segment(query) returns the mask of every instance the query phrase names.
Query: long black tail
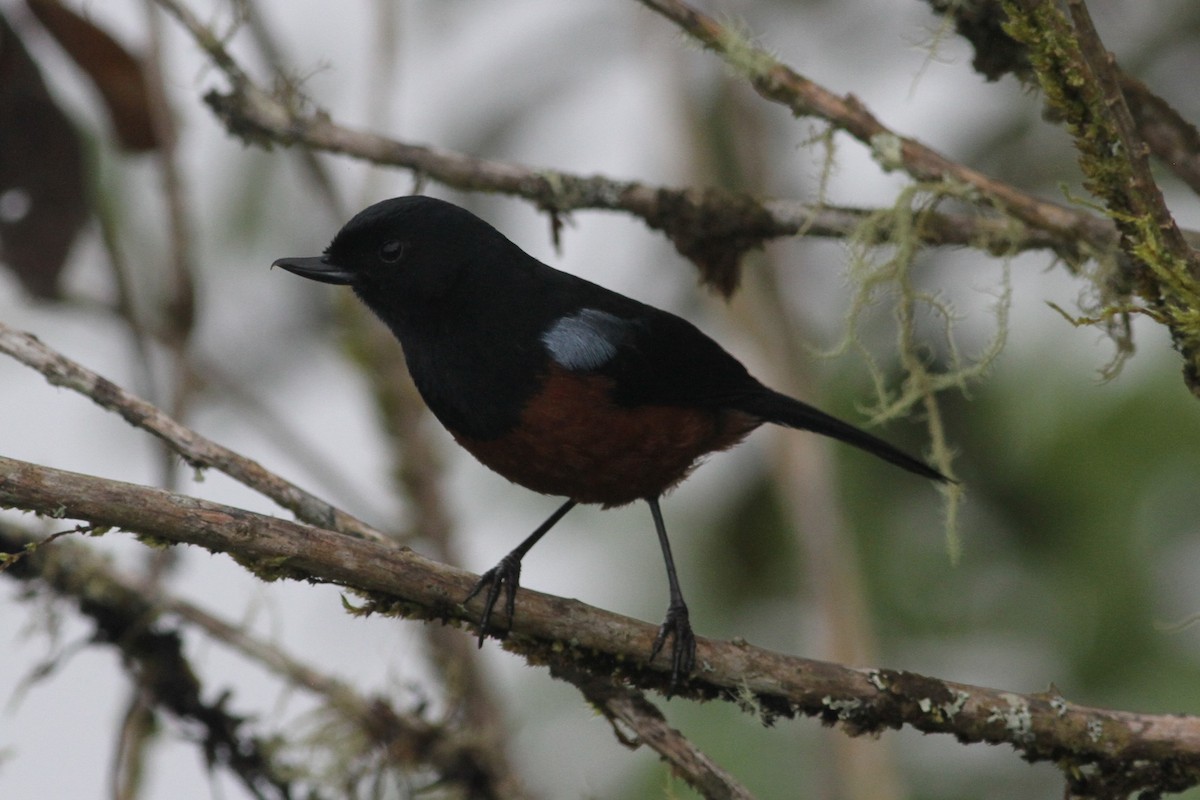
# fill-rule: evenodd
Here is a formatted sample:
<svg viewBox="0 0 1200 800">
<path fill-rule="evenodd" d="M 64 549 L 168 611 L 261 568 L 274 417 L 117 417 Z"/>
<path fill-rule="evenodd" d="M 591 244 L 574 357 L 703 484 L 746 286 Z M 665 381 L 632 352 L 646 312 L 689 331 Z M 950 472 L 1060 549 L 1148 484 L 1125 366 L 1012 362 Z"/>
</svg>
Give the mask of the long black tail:
<svg viewBox="0 0 1200 800">
<path fill-rule="evenodd" d="M 951 482 L 948 478 L 933 468 L 877 437 L 809 405 L 763 386 L 761 391 L 739 398 L 733 405 L 740 410 L 772 423 L 813 432 L 848 443 L 915 474 L 940 482 Z"/>
</svg>

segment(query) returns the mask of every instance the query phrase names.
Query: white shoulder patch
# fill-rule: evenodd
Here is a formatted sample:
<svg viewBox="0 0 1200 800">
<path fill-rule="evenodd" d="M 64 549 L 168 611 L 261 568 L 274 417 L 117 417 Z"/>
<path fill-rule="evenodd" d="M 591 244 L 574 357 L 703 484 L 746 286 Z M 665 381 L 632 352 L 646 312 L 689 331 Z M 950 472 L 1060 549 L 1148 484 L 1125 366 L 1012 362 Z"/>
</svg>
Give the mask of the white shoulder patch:
<svg viewBox="0 0 1200 800">
<path fill-rule="evenodd" d="M 568 370 L 592 370 L 602 366 L 616 356 L 620 344 L 627 338 L 631 322 L 603 311 L 586 308 L 574 314 L 561 318 L 539 337 L 555 362 Z"/>
</svg>

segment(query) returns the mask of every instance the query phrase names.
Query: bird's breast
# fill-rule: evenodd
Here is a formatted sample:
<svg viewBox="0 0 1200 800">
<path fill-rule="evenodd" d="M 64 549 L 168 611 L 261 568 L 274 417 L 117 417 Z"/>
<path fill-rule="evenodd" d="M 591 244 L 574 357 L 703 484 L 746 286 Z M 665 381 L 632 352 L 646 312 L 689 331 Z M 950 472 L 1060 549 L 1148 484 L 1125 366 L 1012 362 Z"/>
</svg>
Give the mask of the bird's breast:
<svg viewBox="0 0 1200 800">
<path fill-rule="evenodd" d="M 613 379 L 599 374 L 573 372 L 552 364 L 537 390 L 523 405 L 516 425 L 498 437 L 474 438 L 455 433 L 456 440 L 482 463 L 515 483 L 542 493 L 569 497 L 580 502 L 613 506 L 659 495 L 685 478 L 704 454 L 734 446 L 761 422 L 754 417 L 732 410 L 659 405 L 621 406 L 612 401 Z"/>
</svg>

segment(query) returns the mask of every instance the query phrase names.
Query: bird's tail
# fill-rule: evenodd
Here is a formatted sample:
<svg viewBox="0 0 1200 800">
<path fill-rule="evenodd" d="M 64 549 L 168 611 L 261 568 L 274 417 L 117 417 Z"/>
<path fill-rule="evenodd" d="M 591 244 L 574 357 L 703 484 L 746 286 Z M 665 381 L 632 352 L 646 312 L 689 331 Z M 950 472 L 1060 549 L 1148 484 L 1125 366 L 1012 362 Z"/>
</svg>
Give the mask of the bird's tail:
<svg viewBox="0 0 1200 800">
<path fill-rule="evenodd" d="M 933 468 L 877 437 L 805 403 L 763 386 L 763 390 L 738 399 L 733 405 L 740 410 L 772 423 L 814 432 L 845 442 L 922 477 L 945 483 L 952 480 Z"/>
</svg>

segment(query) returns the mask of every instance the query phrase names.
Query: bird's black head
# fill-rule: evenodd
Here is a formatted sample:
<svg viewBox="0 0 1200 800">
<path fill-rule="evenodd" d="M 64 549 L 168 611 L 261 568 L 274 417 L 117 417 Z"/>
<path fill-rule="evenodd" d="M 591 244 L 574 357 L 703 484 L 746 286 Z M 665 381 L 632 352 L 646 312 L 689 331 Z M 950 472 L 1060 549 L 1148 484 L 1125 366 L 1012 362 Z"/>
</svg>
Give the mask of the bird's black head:
<svg viewBox="0 0 1200 800">
<path fill-rule="evenodd" d="M 425 196 L 409 196 L 380 201 L 357 214 L 338 232 L 321 257 L 280 258 L 273 265 L 310 279 L 328 283 L 350 285 L 366 304 L 386 319 L 387 312 L 398 313 L 413 307 L 426 307 L 449 295 L 471 266 L 496 261 L 496 254 L 516 247 L 490 225 L 459 206 Z"/>
</svg>

